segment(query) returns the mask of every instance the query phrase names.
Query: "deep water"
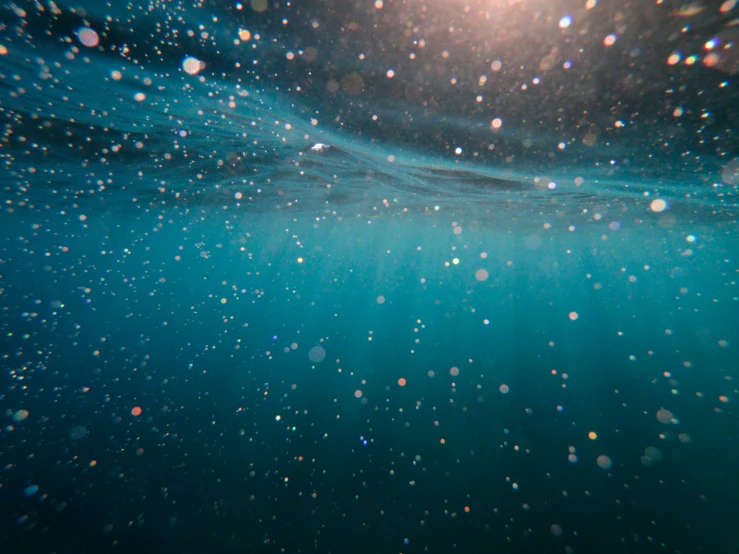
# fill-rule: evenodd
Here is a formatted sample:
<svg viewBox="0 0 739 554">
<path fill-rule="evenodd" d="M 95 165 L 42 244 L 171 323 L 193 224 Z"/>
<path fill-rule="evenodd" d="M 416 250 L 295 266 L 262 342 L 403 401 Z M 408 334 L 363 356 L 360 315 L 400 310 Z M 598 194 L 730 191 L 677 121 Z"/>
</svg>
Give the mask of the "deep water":
<svg viewBox="0 0 739 554">
<path fill-rule="evenodd" d="M 0 553 L 454 553 L 738 553 L 738 401 L 739 287 L 737 92 L 728 52 L 716 62 L 665 64 L 668 54 L 702 52 L 705 35 L 724 37 L 736 7 L 728 1 L 688 15 L 668 6 L 508 3 L 487 16 L 479 5 L 280 3 L 253 1 L 242 6 L 229 2 L 4 3 L 0 33 L 0 176 L 0 360 Z M 587 53 L 566 69 L 556 69 L 580 48 Z M 608 48 L 601 42 L 614 28 L 619 40 Z M 519 24 L 518 46 L 505 34 Z M 359 51 L 366 52 L 366 69 L 357 69 Z M 572 34 L 561 18 L 572 13 Z"/>
</svg>

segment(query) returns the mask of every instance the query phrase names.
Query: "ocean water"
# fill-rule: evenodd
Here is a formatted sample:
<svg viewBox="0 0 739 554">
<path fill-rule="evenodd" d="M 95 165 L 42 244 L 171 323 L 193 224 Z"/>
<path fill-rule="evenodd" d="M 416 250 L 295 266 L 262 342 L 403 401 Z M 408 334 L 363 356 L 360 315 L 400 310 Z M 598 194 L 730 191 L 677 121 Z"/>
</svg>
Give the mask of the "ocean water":
<svg viewBox="0 0 739 554">
<path fill-rule="evenodd" d="M 4 1 L 0 7 L 0 360 L 0 552 L 5 553 L 541 553 L 739 553 L 739 394 L 739 204 L 737 2 L 704 3 L 542 0 L 304 1 Z"/>
</svg>

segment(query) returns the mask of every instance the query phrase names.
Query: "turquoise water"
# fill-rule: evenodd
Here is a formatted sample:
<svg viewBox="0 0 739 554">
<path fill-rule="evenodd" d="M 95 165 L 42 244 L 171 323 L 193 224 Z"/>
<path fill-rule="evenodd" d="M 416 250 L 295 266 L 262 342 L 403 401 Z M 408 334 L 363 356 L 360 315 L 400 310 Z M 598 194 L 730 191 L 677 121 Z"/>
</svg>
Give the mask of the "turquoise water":
<svg viewBox="0 0 739 554">
<path fill-rule="evenodd" d="M 736 86 L 730 46 L 709 58 L 706 36 L 728 45 L 736 5 L 631 7 L 618 3 L 483 6 L 455 4 L 270 4 L 250 3 L 5 3 L 0 34 L 0 113 L 3 121 L 0 232 L 1 345 L 0 546 L 3 552 L 83 553 L 90 552 L 565 552 L 735 552 L 739 449 L 737 441 L 738 293 Z"/>
</svg>

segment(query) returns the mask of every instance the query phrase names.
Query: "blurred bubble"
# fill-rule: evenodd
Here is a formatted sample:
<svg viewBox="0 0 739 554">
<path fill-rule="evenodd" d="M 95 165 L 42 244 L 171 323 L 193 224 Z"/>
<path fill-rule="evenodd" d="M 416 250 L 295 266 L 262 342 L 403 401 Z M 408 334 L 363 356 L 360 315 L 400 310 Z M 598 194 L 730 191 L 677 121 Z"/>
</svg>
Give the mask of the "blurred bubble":
<svg viewBox="0 0 739 554">
<path fill-rule="evenodd" d="M 315 60 L 317 56 L 317 50 L 313 47 L 308 47 L 304 50 L 303 54 L 303 58 L 307 61 L 311 62 Z"/>
<path fill-rule="evenodd" d="M 658 213 L 662 212 L 663 211 L 667 208 L 667 204 L 665 200 L 661 199 L 654 199 L 650 204 L 650 208 L 653 212 Z"/>
<path fill-rule="evenodd" d="M 707 67 L 712 68 L 718 66 L 721 60 L 720 54 L 713 52 L 706 55 L 703 60 L 703 64 Z"/>
<path fill-rule="evenodd" d="M 540 62 L 540 67 L 539 65 L 541 71 L 546 71 L 550 70 L 554 68 L 556 64 L 556 57 L 552 55 L 548 55 L 542 58 Z"/>
<path fill-rule="evenodd" d="M 268 6 L 267 0 L 251 0 L 250 5 L 253 11 L 260 13 L 266 11 Z"/>
<path fill-rule="evenodd" d="M 195 75 L 205 67 L 205 64 L 196 58 L 191 56 L 188 56 L 183 60 L 182 65 L 183 70 L 190 75 Z"/>
<path fill-rule="evenodd" d="M 80 425 L 72 428 L 70 431 L 69 435 L 72 440 L 79 440 L 85 437 L 87 433 L 86 427 Z"/>
<path fill-rule="evenodd" d="M 352 73 L 345 76 L 342 80 L 341 85 L 343 90 L 348 94 L 356 95 L 363 93 L 364 83 L 362 77 L 356 73 Z"/>
<path fill-rule="evenodd" d="M 319 346 L 314 346 L 316 347 L 311 348 L 309 352 L 309 359 L 316 363 L 323 361 L 325 359 L 326 353 L 323 348 Z"/>
<path fill-rule="evenodd" d="M 604 455 L 601 455 L 597 457 L 597 464 L 603 469 L 610 469 L 612 466 L 612 461 L 608 456 Z"/>
<path fill-rule="evenodd" d="M 660 461 L 662 458 L 662 453 L 658 448 L 650 446 L 645 449 L 645 457 L 653 461 Z"/>
<path fill-rule="evenodd" d="M 88 47 L 96 47 L 99 43 L 99 37 L 96 31 L 88 27 L 83 27 L 77 30 L 77 36 L 82 44 Z"/>
</svg>

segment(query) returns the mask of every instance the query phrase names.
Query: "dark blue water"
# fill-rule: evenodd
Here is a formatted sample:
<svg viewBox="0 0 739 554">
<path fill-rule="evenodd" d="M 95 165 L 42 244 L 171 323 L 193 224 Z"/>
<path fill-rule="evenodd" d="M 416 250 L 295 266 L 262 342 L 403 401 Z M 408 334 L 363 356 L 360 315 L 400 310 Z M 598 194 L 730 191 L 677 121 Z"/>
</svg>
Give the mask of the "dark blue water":
<svg viewBox="0 0 739 554">
<path fill-rule="evenodd" d="M 1 316 L 0 551 L 4 553 L 412 553 L 416 552 L 737 553 L 739 316 L 737 4 L 589 2 L 265 2 L 5 2 L 0 8 L 0 304 Z"/>
</svg>

